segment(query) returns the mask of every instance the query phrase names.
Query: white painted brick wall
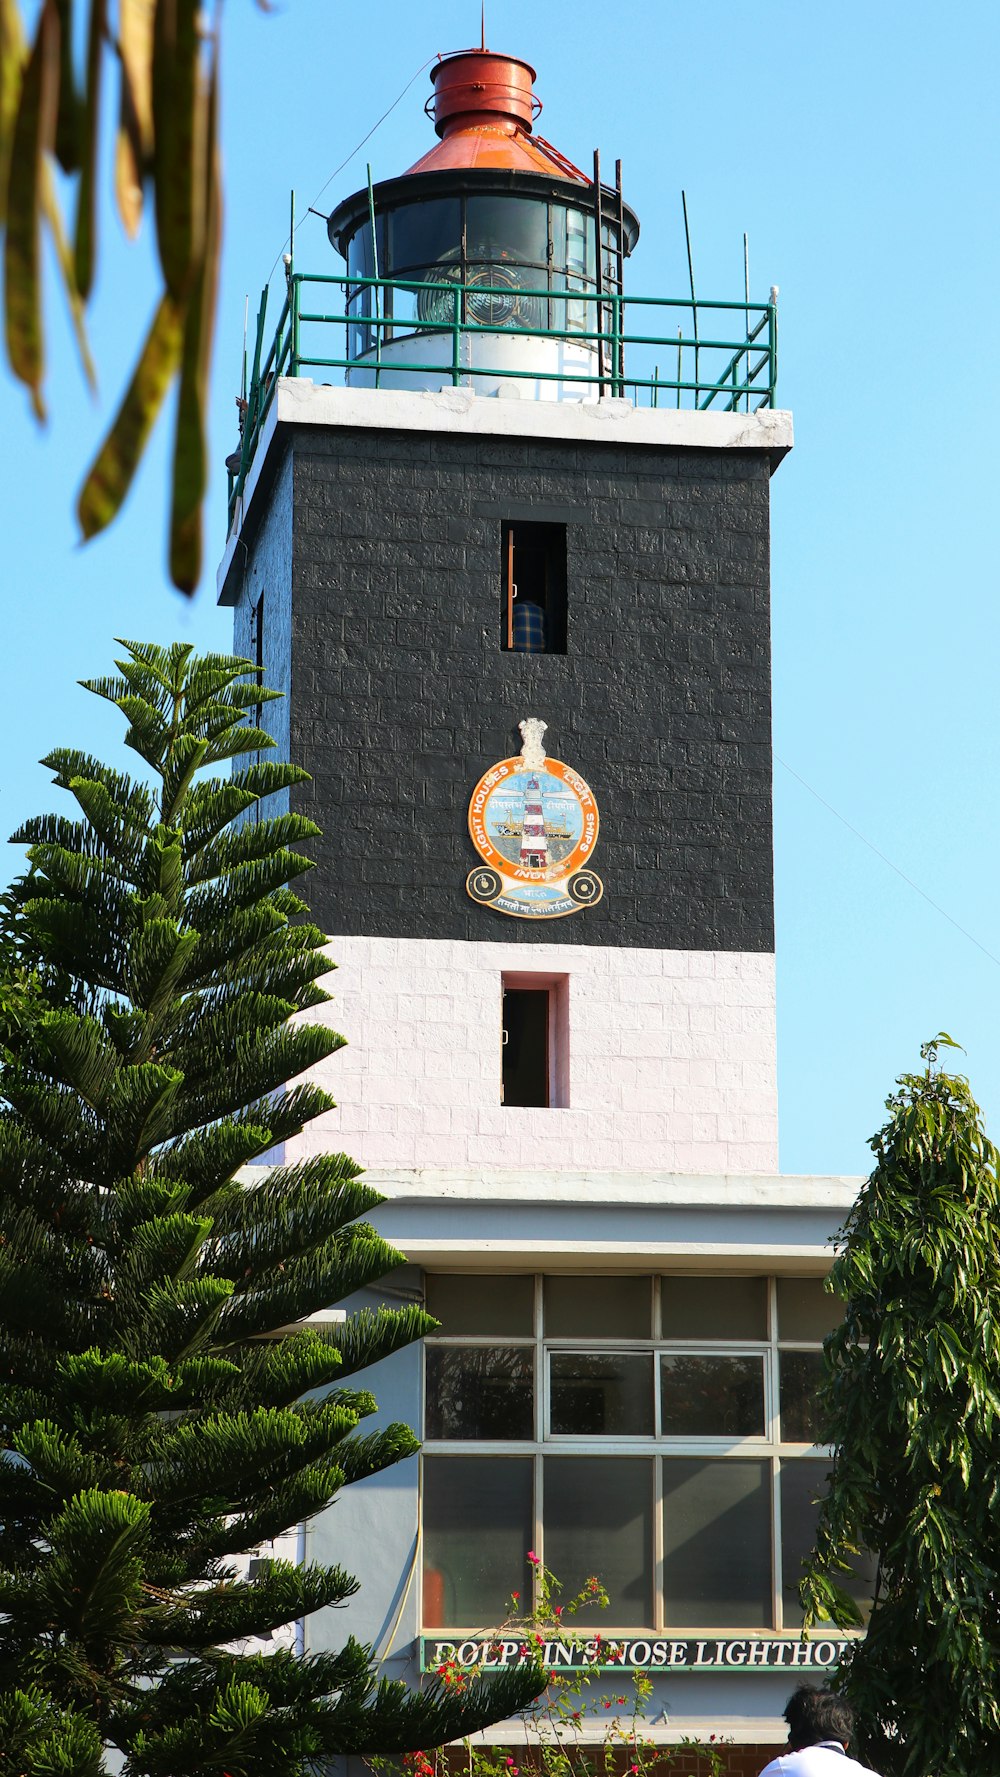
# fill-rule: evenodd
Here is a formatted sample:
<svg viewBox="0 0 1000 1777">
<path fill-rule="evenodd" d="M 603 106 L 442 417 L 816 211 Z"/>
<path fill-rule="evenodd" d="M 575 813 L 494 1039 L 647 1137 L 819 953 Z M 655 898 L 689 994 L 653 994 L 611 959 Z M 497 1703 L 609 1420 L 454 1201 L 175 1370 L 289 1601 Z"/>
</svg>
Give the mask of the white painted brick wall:
<svg viewBox="0 0 1000 1777">
<path fill-rule="evenodd" d="M 333 937 L 328 948 L 338 970 L 323 983 L 335 998 L 317 1013 L 347 1037 L 348 1045 L 320 1067 L 315 1075 L 339 1103 L 289 1149 L 289 1158 L 336 1148 L 348 1151 L 365 1167 L 611 1168 L 679 1172 L 773 1172 L 777 1166 L 774 958 L 770 955 L 542 945 L 527 948 L 492 942 Z M 501 977 L 505 972 L 569 975 L 570 1104 L 567 1108 L 527 1109 L 500 1105 Z"/>
</svg>

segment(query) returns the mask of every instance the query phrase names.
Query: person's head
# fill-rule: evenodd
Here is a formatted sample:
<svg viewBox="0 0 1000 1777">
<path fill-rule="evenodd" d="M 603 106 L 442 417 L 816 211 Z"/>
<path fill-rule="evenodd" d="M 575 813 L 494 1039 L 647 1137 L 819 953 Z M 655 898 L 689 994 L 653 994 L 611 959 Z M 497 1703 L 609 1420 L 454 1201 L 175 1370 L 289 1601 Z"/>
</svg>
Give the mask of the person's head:
<svg viewBox="0 0 1000 1777">
<path fill-rule="evenodd" d="M 783 1714 L 789 1728 L 789 1745 L 792 1750 L 798 1750 L 828 1740 L 834 1740 L 845 1746 L 849 1744 L 854 1724 L 853 1712 L 849 1704 L 840 1696 L 832 1691 L 805 1686 L 795 1691 L 786 1704 Z"/>
</svg>

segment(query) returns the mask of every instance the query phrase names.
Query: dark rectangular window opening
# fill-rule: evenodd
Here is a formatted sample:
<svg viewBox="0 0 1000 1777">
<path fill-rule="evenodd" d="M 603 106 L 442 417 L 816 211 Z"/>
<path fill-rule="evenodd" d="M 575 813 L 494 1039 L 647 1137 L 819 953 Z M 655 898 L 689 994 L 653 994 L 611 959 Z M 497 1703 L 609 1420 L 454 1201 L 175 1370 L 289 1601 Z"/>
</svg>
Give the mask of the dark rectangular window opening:
<svg viewBox="0 0 1000 1777">
<path fill-rule="evenodd" d="M 566 654 L 567 632 L 567 534 L 565 524 L 505 520 L 502 526 L 502 549 L 501 648 L 508 652 Z"/>
<path fill-rule="evenodd" d="M 502 985 L 501 1074 L 501 1100 L 504 1105 L 531 1108 L 565 1107 L 569 1102 L 568 1026 L 568 981 L 566 977 L 520 975 L 504 976 Z"/>
<path fill-rule="evenodd" d="M 258 686 L 262 685 L 265 660 L 264 618 L 264 593 L 262 589 L 256 603 L 251 608 L 250 639 L 254 664 L 257 669 L 256 682 Z M 263 700 L 256 702 L 254 713 L 254 726 L 261 728 L 263 723 Z"/>
<path fill-rule="evenodd" d="M 502 1071 L 502 1100 L 505 1106 L 546 1107 L 550 1105 L 549 1082 L 549 1013 L 550 991 L 546 988 L 525 990 L 505 987 L 503 1000 Z"/>
</svg>

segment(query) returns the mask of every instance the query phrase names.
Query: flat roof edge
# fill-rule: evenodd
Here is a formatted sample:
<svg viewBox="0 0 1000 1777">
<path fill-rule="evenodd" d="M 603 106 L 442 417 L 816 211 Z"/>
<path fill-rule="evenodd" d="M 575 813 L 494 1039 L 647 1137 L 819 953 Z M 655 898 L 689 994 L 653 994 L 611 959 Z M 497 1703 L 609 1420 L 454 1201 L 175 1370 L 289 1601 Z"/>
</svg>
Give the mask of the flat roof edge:
<svg viewBox="0 0 1000 1777">
<path fill-rule="evenodd" d="M 412 431 L 584 443 L 693 448 L 764 450 L 778 462 L 793 446 L 792 414 L 786 410 L 761 409 L 752 413 L 729 413 L 687 409 L 635 407 L 631 401 L 615 397 L 583 402 L 550 401 L 478 395 L 460 386 L 438 392 L 336 387 L 301 378 L 282 378 L 278 382 L 276 407 L 278 423 Z"/>
<path fill-rule="evenodd" d="M 765 409 L 743 414 L 668 408 L 640 408 L 625 399 L 608 397 L 592 402 L 564 402 L 477 395 L 465 388 L 449 388 L 438 392 L 355 388 L 318 384 L 307 378 L 279 378 L 245 484 L 236 508 L 216 577 L 217 603 L 233 606 L 239 597 L 240 574 L 233 571 L 237 552 L 255 512 L 257 497 L 273 480 L 279 429 L 308 426 L 561 443 L 687 449 L 760 451 L 768 455 L 772 472 L 794 445 L 792 415 L 787 410 Z"/>
</svg>

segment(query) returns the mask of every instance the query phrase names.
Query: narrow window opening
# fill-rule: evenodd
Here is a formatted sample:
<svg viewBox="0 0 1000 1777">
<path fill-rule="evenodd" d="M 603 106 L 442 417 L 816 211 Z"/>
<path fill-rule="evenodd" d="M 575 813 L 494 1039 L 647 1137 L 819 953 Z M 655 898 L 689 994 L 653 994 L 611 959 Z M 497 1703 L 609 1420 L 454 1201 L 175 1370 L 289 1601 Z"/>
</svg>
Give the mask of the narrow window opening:
<svg viewBox="0 0 1000 1777">
<path fill-rule="evenodd" d="M 502 525 L 502 566 L 501 647 L 508 652 L 565 654 L 567 635 L 567 537 L 565 524 L 507 521 Z"/>
<path fill-rule="evenodd" d="M 263 683 L 264 653 L 264 591 L 262 590 L 251 612 L 251 645 L 254 663 L 258 670 L 256 680 L 258 687 Z M 258 728 L 262 727 L 263 709 L 263 701 L 257 701 L 254 711 L 254 726 Z"/>
<path fill-rule="evenodd" d="M 533 1108 L 561 1107 L 568 1104 L 568 980 L 563 977 L 547 977 L 541 981 L 520 975 L 503 979 L 501 1046 L 501 1102 L 506 1106 Z"/>
</svg>

